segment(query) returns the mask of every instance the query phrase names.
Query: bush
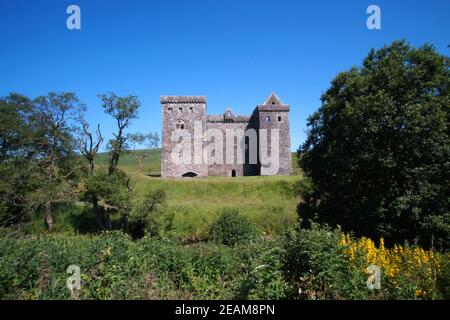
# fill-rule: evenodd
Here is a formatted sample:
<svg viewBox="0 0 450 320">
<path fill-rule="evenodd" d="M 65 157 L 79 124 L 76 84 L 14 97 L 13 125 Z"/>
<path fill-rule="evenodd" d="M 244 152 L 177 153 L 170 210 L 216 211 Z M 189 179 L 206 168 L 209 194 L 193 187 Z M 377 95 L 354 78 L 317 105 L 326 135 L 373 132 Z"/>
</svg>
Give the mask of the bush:
<svg viewBox="0 0 450 320">
<path fill-rule="evenodd" d="M 311 229 L 300 229 L 298 233 L 289 237 L 286 241 L 285 247 L 284 264 L 285 277 L 298 288 L 294 292 L 293 298 L 309 299 L 363 299 L 368 297 L 368 291 L 364 281 L 367 278 L 362 271 L 348 269 L 348 264 L 342 252 L 343 248 L 339 245 L 339 241 L 341 233 L 338 229 L 334 230 L 313 223 Z"/>
<path fill-rule="evenodd" d="M 285 277 L 299 290 L 294 290 L 294 297 L 309 299 L 440 299 L 445 297 L 446 276 L 444 266 L 449 262 L 449 255 L 437 253 L 431 250 L 426 251 L 419 247 L 403 246 L 397 244 L 390 248 L 385 247 L 381 238 L 378 246 L 370 239 L 364 237 L 357 239 L 336 229 L 332 229 L 312 223 L 312 229 L 300 229 L 298 233 L 286 240 L 284 261 Z M 366 270 L 371 264 L 379 267 L 381 272 L 380 289 L 370 290 L 367 285 L 369 275 Z"/>
<path fill-rule="evenodd" d="M 376 51 L 372 50 L 364 60 L 363 66 L 338 74 L 322 97 L 322 105 L 308 120 L 308 138 L 299 150 L 299 164 L 314 185 L 314 191 L 305 197 L 298 210 L 299 216 L 305 220 L 313 219 L 316 215 L 318 223 L 326 223 L 334 227 L 340 225 L 344 231 L 375 239 L 384 237 L 388 244 L 418 241 L 424 248 L 442 244 L 443 249 L 450 247 L 450 162 L 450 137 L 449 132 L 450 106 L 450 57 L 438 54 L 430 44 L 416 49 L 403 41 L 397 41 Z"/>
<path fill-rule="evenodd" d="M 155 236 L 160 234 L 162 227 L 166 226 L 166 230 L 171 227 L 173 216 L 163 220 L 163 212 L 166 202 L 167 197 L 165 191 L 161 189 L 157 189 L 157 190 L 149 192 L 141 203 L 133 212 L 128 223 L 128 231 L 134 239 L 142 238 L 144 235 Z"/>
<path fill-rule="evenodd" d="M 209 233 L 209 238 L 213 241 L 217 243 L 232 246 L 242 242 L 250 239 L 255 236 L 256 232 L 254 227 L 246 217 L 240 214 L 238 209 L 227 208 L 222 210 L 219 215 L 216 221 L 211 225 Z"/>
<path fill-rule="evenodd" d="M 283 270 L 282 257 L 284 252 L 281 241 L 276 240 L 264 240 L 244 245 L 250 248 L 251 252 L 250 259 L 248 263 L 249 268 L 242 283 L 240 288 L 239 299 L 283 299 L 289 297 L 292 286 L 284 279 Z"/>
<path fill-rule="evenodd" d="M 2 255 L 0 262 L 0 299 L 183 299 L 234 299 L 241 296 L 241 289 L 259 264 L 267 259 L 263 256 L 268 254 L 269 243 L 260 242 L 231 247 L 212 243 L 184 246 L 177 241 L 146 236 L 136 241 L 131 241 L 130 237 L 117 230 L 96 235 L 74 235 L 52 234 L 19 238 L 5 237 L 0 238 L 0 251 Z M 251 296 L 256 297 L 274 296 L 279 290 L 273 283 L 278 281 L 258 272 L 253 277 L 259 285 L 252 287 Z M 69 275 L 65 271 L 70 264 L 80 266 L 81 276 L 81 290 L 75 290 L 73 297 L 66 287 L 66 280 Z M 263 283 L 257 279 L 265 279 Z"/>
</svg>

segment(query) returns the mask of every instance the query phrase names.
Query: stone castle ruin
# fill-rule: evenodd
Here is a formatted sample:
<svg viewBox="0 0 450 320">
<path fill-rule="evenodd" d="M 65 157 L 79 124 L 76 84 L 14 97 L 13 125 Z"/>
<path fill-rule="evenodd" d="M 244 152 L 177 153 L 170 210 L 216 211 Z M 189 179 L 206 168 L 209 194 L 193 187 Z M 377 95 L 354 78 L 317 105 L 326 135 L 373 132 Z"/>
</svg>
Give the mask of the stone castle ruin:
<svg viewBox="0 0 450 320">
<path fill-rule="evenodd" d="M 227 109 L 223 115 L 208 115 L 206 109 L 206 96 L 161 96 L 162 118 L 162 138 L 161 171 L 162 177 L 175 177 L 240 176 L 269 175 L 290 175 L 292 171 L 290 144 L 289 113 L 290 107 L 285 104 L 274 93 L 262 104 L 257 106 L 250 116 L 234 115 L 231 109 Z"/>
</svg>

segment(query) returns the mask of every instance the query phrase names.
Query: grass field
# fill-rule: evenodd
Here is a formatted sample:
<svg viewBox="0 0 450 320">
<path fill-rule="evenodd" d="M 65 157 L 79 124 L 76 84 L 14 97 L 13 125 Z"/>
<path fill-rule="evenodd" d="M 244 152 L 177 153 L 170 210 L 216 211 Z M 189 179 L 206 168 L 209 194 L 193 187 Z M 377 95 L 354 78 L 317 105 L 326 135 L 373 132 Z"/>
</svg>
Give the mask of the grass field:
<svg viewBox="0 0 450 320">
<path fill-rule="evenodd" d="M 296 224 L 296 207 L 299 201 L 298 197 L 294 193 L 294 186 L 301 177 L 297 167 L 294 168 L 296 174 L 291 176 L 251 177 L 213 177 L 193 179 L 168 179 L 160 177 L 160 149 L 139 151 L 151 154 L 144 160 L 142 172 L 138 173 L 136 161 L 133 154 L 123 154 L 118 166 L 133 178 L 135 185 L 134 201 L 140 201 L 146 193 L 160 188 L 167 192 L 168 206 L 167 211 L 174 216 L 173 227 L 175 236 L 182 238 L 204 238 L 210 224 L 215 218 L 220 210 L 224 208 L 237 208 L 253 222 L 263 234 L 269 235 L 282 233 Z M 73 204 L 55 205 L 55 230 L 61 230 L 75 232 L 83 232 L 90 231 L 96 224 L 90 208 L 81 202 Z M 29 226 L 31 232 L 46 232 L 40 216 L 36 216 Z M 108 162 L 108 153 L 99 153 L 96 160 L 98 166 L 106 166 Z"/>
<path fill-rule="evenodd" d="M 160 188 L 167 192 L 169 209 L 173 211 L 175 233 L 182 237 L 203 237 L 208 226 L 215 217 L 220 209 L 228 207 L 237 208 L 259 227 L 261 231 L 266 234 L 281 233 L 295 224 L 296 216 L 296 207 L 298 200 L 294 193 L 294 184 L 300 177 L 294 152 L 293 157 L 294 171 L 298 174 L 288 177 L 277 176 L 269 177 L 212 177 L 197 179 L 166 179 L 158 177 L 160 173 L 160 164 L 161 158 L 160 149 L 139 151 L 151 154 L 143 161 L 143 169 L 141 174 L 137 174 L 137 165 L 133 154 L 125 154 L 118 163 L 121 168 L 136 180 L 136 200 L 138 201 L 148 192 Z M 99 165 L 107 165 L 107 153 L 98 154 L 97 160 Z"/>
</svg>

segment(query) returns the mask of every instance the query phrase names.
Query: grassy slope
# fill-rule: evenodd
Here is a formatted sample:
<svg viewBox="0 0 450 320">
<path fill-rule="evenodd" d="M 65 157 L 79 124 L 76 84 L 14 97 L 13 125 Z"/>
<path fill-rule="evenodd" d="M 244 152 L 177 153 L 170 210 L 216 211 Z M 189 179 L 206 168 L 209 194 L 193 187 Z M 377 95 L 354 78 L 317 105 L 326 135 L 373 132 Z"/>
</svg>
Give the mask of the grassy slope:
<svg viewBox="0 0 450 320">
<path fill-rule="evenodd" d="M 288 177 L 275 176 L 271 177 L 212 177 L 197 179 L 165 179 L 157 176 L 160 172 L 160 150 L 144 150 L 151 155 L 144 160 L 142 173 L 137 174 L 137 165 L 133 154 L 127 154 L 122 157 L 119 163 L 120 168 L 129 174 L 136 182 L 136 195 L 135 200 L 139 201 L 149 191 L 161 188 L 167 192 L 169 208 L 174 214 L 174 233 L 182 238 L 204 236 L 208 226 L 221 208 L 230 207 L 237 208 L 258 226 L 261 231 L 268 234 L 278 234 L 294 225 L 296 218 L 296 207 L 298 200 L 293 191 L 295 182 L 302 177 L 298 174 Z M 96 225 L 93 217 L 85 218 L 86 214 L 90 215 L 90 209 L 77 205 L 56 209 L 54 216 L 57 230 L 82 231 L 89 230 L 91 224 Z M 108 156 L 105 152 L 97 155 L 97 165 L 102 166 L 107 166 Z M 41 217 L 36 217 L 30 228 L 35 231 L 44 229 Z"/>
<path fill-rule="evenodd" d="M 150 150 L 140 150 L 137 152 L 149 154 L 151 155 L 143 161 L 143 172 L 152 174 L 159 174 L 160 170 L 161 156 L 160 149 L 154 149 Z M 119 166 L 123 169 L 128 170 L 134 170 L 136 167 L 136 161 L 133 153 L 129 153 L 122 156 L 119 162 Z M 108 153 L 99 153 L 96 158 L 96 163 L 100 165 L 107 165 L 108 161 Z M 300 174 L 300 170 L 298 166 L 295 151 L 292 155 L 292 160 L 293 170 L 295 174 Z"/>
</svg>

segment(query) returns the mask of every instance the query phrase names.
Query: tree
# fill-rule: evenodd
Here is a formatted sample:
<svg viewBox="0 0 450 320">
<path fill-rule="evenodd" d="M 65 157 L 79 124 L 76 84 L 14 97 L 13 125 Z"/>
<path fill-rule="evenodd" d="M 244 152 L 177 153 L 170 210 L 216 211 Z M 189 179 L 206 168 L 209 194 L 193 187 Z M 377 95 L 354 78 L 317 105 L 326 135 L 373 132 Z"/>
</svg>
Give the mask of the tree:
<svg viewBox="0 0 450 320">
<path fill-rule="evenodd" d="M 108 173 L 106 169 L 100 168 L 92 174 L 87 176 L 84 182 L 86 190 L 84 196 L 91 201 L 95 198 L 98 202 L 98 209 L 97 213 L 99 217 L 99 225 L 102 230 L 109 230 L 112 228 L 111 217 L 112 212 L 122 213 L 126 217 L 131 207 L 131 194 L 128 187 L 129 181 L 129 177 L 124 172 L 117 168 L 112 174 Z"/>
<path fill-rule="evenodd" d="M 138 173 L 141 173 L 143 160 L 144 160 L 151 155 L 143 150 L 139 150 L 135 147 L 138 146 L 145 145 L 147 148 L 152 149 L 158 147 L 160 140 L 158 133 L 154 132 L 155 133 L 150 133 L 146 135 L 139 133 L 130 134 L 129 137 L 132 144 L 133 144 L 132 151 L 135 157 L 138 167 Z"/>
<path fill-rule="evenodd" d="M 450 99 L 449 95 L 450 81 L 450 58 L 439 54 L 429 45 L 414 49 L 404 41 L 397 41 L 379 50 L 372 50 L 364 60 L 363 66 L 338 74 L 327 91 L 321 96 L 322 105 L 308 120 L 308 136 L 306 142 L 298 149 L 299 164 L 314 183 L 314 190 L 304 195 L 304 202 L 299 205 L 299 215 L 303 222 L 313 219 L 333 225 L 341 225 L 345 231 L 353 231 L 358 235 L 365 235 L 376 239 L 382 236 L 391 241 L 419 241 L 424 245 L 431 245 L 438 240 L 445 247 L 449 247 L 450 231 L 450 113 Z"/>
<path fill-rule="evenodd" d="M 31 99 L 22 95 L 13 93 L 8 96 L 0 99 L 0 175 L 3 179 L 0 179 L 0 222 L 2 226 L 20 225 L 28 220 L 41 204 L 39 203 L 36 191 L 44 182 L 39 169 L 33 159 L 36 152 L 34 143 L 35 135 L 35 126 L 32 122 L 33 109 Z"/>
<path fill-rule="evenodd" d="M 93 134 L 89 129 L 89 124 L 84 118 L 80 118 L 81 128 L 80 136 L 79 141 L 79 149 L 81 153 L 88 163 L 88 170 L 91 175 L 94 171 L 95 165 L 95 156 L 97 155 L 98 151 L 104 140 L 100 130 L 100 124 L 97 125 L 97 128 Z"/>
<path fill-rule="evenodd" d="M 101 133 L 99 124 L 98 123 L 97 128 L 93 134 L 89 129 L 89 125 L 86 120 L 82 117 L 80 117 L 81 129 L 79 135 L 79 149 L 81 153 L 88 163 L 88 175 L 92 177 L 94 175 L 95 163 L 95 158 L 101 145 L 102 145 L 104 139 Z M 105 229 L 105 225 L 103 220 L 103 216 L 100 212 L 100 209 L 98 203 L 98 196 L 94 190 L 90 190 L 88 197 L 92 204 L 97 223 L 101 230 Z"/>
<path fill-rule="evenodd" d="M 128 142 L 129 138 L 124 131 L 129 125 L 132 119 L 136 119 L 138 110 L 141 104 L 140 103 L 136 96 L 128 95 L 130 96 L 120 97 L 113 93 L 99 95 L 103 103 L 103 107 L 104 111 L 115 119 L 117 124 L 117 132 L 113 133 L 115 139 L 111 139 L 108 144 L 108 148 L 110 151 L 110 156 L 108 172 L 111 175 L 117 167 L 120 156 L 128 149 Z"/>
<path fill-rule="evenodd" d="M 52 208 L 52 202 L 58 198 L 62 198 L 66 193 L 72 189 L 66 184 L 76 173 L 76 169 L 75 165 L 77 158 L 74 152 L 75 148 L 75 140 L 73 135 L 76 130 L 75 126 L 71 121 L 75 120 L 84 110 L 84 106 L 78 99 L 74 93 L 69 93 L 65 92 L 61 93 L 50 92 L 47 96 L 40 96 L 33 100 L 33 105 L 34 113 L 33 120 L 36 127 L 36 134 L 34 142 L 36 150 L 35 158 L 38 162 L 39 166 L 46 176 L 46 183 L 42 185 L 39 190 L 44 202 L 44 218 L 48 231 L 52 231 L 53 227 Z"/>
<path fill-rule="evenodd" d="M 108 170 L 108 183 L 116 184 L 112 186 L 118 190 L 126 189 L 128 193 L 126 202 L 121 192 L 119 196 L 109 195 L 106 191 L 103 196 L 107 206 L 109 206 L 108 199 L 120 203 L 119 207 L 123 214 L 125 222 L 127 224 L 130 209 L 129 205 L 133 190 L 133 186 L 131 180 L 120 170 L 117 167 L 120 158 L 129 148 L 129 143 L 130 137 L 125 132 L 129 125 L 132 119 L 136 119 L 138 110 L 140 103 L 136 96 L 128 95 L 130 96 L 120 97 L 113 93 L 99 95 L 103 103 L 102 105 L 105 112 L 110 115 L 116 120 L 117 128 L 117 132 L 113 133 L 114 139 L 109 140 L 108 147 L 110 156 Z M 105 228 L 110 229 L 111 225 L 110 210 L 106 210 L 104 213 Z"/>
<path fill-rule="evenodd" d="M 163 226 L 163 221 L 161 221 L 163 210 L 166 204 L 167 198 L 166 192 L 161 189 L 157 189 L 149 192 L 144 196 L 143 202 L 136 206 L 131 217 L 131 221 L 126 225 L 126 229 L 132 236 L 135 239 L 143 237 L 146 233 L 150 236 L 156 236 L 160 233 Z"/>
</svg>

